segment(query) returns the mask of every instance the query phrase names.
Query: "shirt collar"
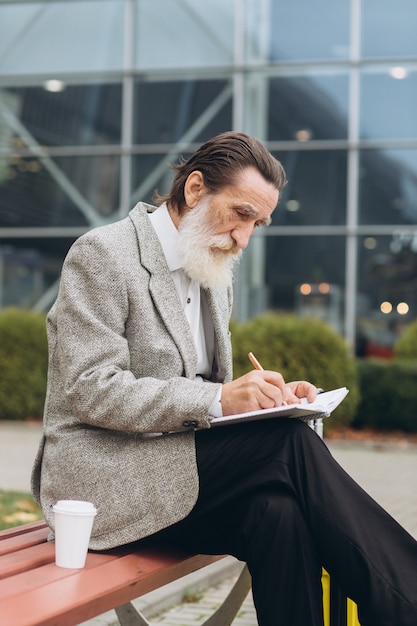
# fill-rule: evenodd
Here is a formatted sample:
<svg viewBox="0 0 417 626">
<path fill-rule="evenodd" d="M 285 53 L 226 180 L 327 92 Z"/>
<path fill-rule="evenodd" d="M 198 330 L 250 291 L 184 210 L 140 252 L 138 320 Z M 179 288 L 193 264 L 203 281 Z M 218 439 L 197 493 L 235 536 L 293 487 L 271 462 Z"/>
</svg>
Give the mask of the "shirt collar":
<svg viewBox="0 0 417 626">
<path fill-rule="evenodd" d="M 169 268 L 171 272 L 182 268 L 183 266 L 178 250 L 178 231 L 171 218 L 168 211 L 167 204 L 163 203 L 154 211 L 148 215 L 159 239 Z"/>
</svg>

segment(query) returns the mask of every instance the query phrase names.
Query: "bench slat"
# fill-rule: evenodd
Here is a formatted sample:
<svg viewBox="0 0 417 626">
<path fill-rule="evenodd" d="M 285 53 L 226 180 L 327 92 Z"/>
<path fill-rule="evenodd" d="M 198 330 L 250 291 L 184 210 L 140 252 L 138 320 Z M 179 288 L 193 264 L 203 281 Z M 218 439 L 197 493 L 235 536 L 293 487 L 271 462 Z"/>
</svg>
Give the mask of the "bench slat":
<svg viewBox="0 0 417 626">
<path fill-rule="evenodd" d="M 54 562 L 54 556 L 46 565 L 39 564 L 36 568 L 36 572 L 32 569 L 27 570 L 23 568 L 18 570 L 11 575 L 0 580 L 0 600 L 10 598 L 14 595 L 26 592 L 75 574 L 78 570 L 67 569 L 59 568 L 55 566 L 50 567 Z M 102 565 L 104 562 L 114 560 L 115 556 L 97 555 L 92 553 L 88 556 L 85 567 L 92 568 Z"/>
<path fill-rule="evenodd" d="M 55 547 L 54 543 L 48 542 L 42 544 L 30 546 L 18 551 L 4 554 L 0 558 L 0 582 L 9 577 L 25 571 L 31 571 L 46 564 L 54 562 L 55 558 Z"/>
<path fill-rule="evenodd" d="M 0 542 L 4 539 L 33 532 L 33 530 L 43 528 L 48 529 L 46 522 L 44 520 L 40 520 L 35 522 L 24 524 L 6 529 L 0 531 Z"/>
<path fill-rule="evenodd" d="M 129 554 L 109 560 L 101 558 L 110 555 L 88 554 L 87 559 L 95 558 L 101 560 L 98 566 L 72 571 L 73 575 L 66 574 L 58 580 L 52 580 L 39 588 L 20 590 L 18 585 L 19 576 L 15 577 L 16 587 L 19 591 L 11 597 L 0 600 L 0 614 L 2 618 L 2 626 L 57 626 L 73 626 L 162 586 L 215 561 L 222 557 L 199 555 L 191 556 L 187 558 L 173 555 L 149 553 L 139 551 L 134 554 Z M 53 563 L 44 567 L 59 570 Z"/>
<path fill-rule="evenodd" d="M 40 544 L 45 543 L 49 531 L 47 527 L 35 528 L 32 532 L 13 535 L 11 536 L 0 537 L 0 557 L 6 554 L 12 553 L 16 551 Z"/>
</svg>

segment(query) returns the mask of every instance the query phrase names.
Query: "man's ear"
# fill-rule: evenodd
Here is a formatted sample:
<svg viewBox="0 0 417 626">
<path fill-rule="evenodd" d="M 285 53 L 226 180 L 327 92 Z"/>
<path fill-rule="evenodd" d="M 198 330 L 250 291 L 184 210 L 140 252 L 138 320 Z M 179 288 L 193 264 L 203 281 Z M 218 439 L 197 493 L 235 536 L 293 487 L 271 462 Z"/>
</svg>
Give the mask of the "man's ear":
<svg viewBox="0 0 417 626">
<path fill-rule="evenodd" d="M 203 196 L 207 191 L 204 181 L 203 175 L 200 171 L 196 170 L 190 174 L 186 180 L 184 187 L 184 197 L 186 204 L 188 208 L 194 208 L 198 202 L 202 199 Z"/>
</svg>

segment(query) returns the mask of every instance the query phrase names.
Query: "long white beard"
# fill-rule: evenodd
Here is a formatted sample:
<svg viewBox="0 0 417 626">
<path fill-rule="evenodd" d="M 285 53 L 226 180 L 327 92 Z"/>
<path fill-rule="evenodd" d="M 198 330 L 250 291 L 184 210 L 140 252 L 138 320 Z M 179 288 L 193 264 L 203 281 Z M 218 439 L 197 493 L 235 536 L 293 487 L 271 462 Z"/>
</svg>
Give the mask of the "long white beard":
<svg viewBox="0 0 417 626">
<path fill-rule="evenodd" d="M 228 235 L 214 235 L 209 220 L 210 199 L 206 197 L 191 210 L 183 216 L 179 225 L 178 250 L 183 263 L 184 270 L 191 279 L 200 283 L 203 288 L 222 289 L 232 284 L 235 269 L 241 257 L 242 250 L 236 250 L 235 241 Z"/>
</svg>

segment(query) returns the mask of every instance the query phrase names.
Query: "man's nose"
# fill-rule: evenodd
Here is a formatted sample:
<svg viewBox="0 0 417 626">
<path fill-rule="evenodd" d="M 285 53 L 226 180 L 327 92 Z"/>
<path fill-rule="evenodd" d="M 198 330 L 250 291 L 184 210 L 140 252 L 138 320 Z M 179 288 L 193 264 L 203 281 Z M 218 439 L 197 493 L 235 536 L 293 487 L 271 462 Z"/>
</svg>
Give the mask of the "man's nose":
<svg viewBox="0 0 417 626">
<path fill-rule="evenodd" d="M 245 249 L 247 246 L 250 238 L 253 232 L 253 226 L 248 224 L 248 225 L 239 227 L 234 230 L 231 235 L 237 245 L 241 249 Z"/>
</svg>

